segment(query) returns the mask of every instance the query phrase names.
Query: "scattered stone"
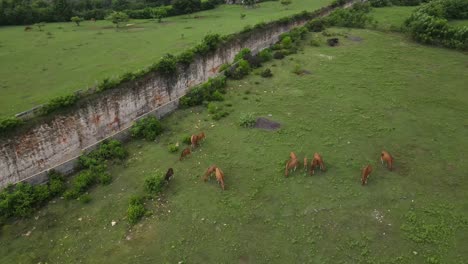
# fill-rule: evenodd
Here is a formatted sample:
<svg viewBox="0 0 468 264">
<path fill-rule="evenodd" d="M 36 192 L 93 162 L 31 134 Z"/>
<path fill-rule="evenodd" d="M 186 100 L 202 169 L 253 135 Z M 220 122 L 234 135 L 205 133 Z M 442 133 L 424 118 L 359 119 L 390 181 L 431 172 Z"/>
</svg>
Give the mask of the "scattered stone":
<svg viewBox="0 0 468 264">
<path fill-rule="evenodd" d="M 113 226 L 114 226 L 118 223 L 116 221 L 112 221 L 111 224 Z"/>
<path fill-rule="evenodd" d="M 419 253 L 417 251 L 413 251 L 413 254 L 416 255 Z"/>
<path fill-rule="evenodd" d="M 82 221 L 82 220 L 81 216 L 79 219 L 78 217 L 78 221 Z"/>
</svg>

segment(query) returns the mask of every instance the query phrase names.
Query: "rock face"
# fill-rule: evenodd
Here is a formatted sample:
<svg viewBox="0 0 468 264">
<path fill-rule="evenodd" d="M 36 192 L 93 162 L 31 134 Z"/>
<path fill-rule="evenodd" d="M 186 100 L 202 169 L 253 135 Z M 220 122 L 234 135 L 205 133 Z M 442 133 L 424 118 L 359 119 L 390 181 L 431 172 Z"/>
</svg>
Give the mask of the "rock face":
<svg viewBox="0 0 468 264">
<path fill-rule="evenodd" d="M 54 169 L 63 173 L 69 173 L 73 171 L 77 159 L 83 151 L 87 151 L 93 148 L 104 139 L 113 138 L 122 139 L 128 137 L 128 129 L 135 120 L 149 114 L 161 117 L 177 109 L 179 98 L 185 94 L 189 88 L 205 82 L 211 77 L 215 76 L 220 66 L 233 60 L 235 55 L 243 48 L 248 48 L 255 52 L 268 47 L 278 41 L 280 35 L 294 27 L 303 24 L 307 21 L 301 21 L 282 26 L 269 26 L 260 30 L 256 30 L 239 40 L 232 41 L 205 57 L 198 57 L 188 66 L 178 69 L 179 76 L 168 78 L 155 73 L 151 73 L 141 79 L 129 82 L 118 87 L 90 97 L 72 112 L 64 114 L 58 114 L 8 139 L 0 139 L 0 187 L 23 181 L 38 183 L 45 181 L 48 170 Z M 331 10 L 324 10 L 321 15 L 327 15 Z"/>
</svg>

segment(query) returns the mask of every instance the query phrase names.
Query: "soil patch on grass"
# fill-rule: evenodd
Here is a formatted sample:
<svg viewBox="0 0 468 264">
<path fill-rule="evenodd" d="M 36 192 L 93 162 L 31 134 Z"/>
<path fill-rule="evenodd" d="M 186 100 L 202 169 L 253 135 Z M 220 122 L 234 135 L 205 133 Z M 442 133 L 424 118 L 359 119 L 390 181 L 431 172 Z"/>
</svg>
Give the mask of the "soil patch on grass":
<svg viewBox="0 0 468 264">
<path fill-rule="evenodd" d="M 281 124 L 277 122 L 270 120 L 266 118 L 260 117 L 261 118 L 257 118 L 256 123 L 254 127 L 257 128 L 272 131 L 279 129 L 281 126 Z"/>
</svg>

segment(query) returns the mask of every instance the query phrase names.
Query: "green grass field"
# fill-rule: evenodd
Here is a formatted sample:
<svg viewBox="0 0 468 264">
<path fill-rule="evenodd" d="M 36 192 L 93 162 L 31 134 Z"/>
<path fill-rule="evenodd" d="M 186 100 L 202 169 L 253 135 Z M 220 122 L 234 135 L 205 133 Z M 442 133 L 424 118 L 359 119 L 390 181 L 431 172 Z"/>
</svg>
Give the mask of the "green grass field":
<svg viewBox="0 0 468 264">
<path fill-rule="evenodd" d="M 340 47 L 305 47 L 304 51 L 263 67 L 271 67 L 274 77 L 265 80 L 254 74 L 240 81 L 230 81 L 226 101 L 222 103 L 231 112 L 229 116 L 214 122 L 203 107 L 177 111 L 163 121 L 167 129 L 158 142 L 133 141 L 128 146 L 132 155 L 126 164 L 112 166 L 113 184 L 91 190 L 92 203 L 84 204 L 57 199 L 32 217 L 4 226 L 0 234 L 0 263 L 181 263 L 311 263 L 466 263 L 468 236 L 468 188 L 465 178 L 468 166 L 465 160 L 468 144 L 467 132 L 468 92 L 465 88 L 468 81 L 467 56 L 459 52 L 414 44 L 399 35 L 366 30 L 333 30 L 353 37 L 353 41 L 340 36 Z M 161 198 L 147 203 L 154 213 L 133 227 L 129 227 L 125 219 L 129 196 L 143 192 L 143 180 L 154 171 L 166 171 L 169 166 L 175 169 L 175 177 Z M 329 171 L 308 177 L 299 169 L 288 178 L 284 177 L 284 163 L 291 151 L 295 151 L 301 159 L 319 151 L 323 156 Z M 179 163 L 177 154 L 169 154 L 166 145 L 181 141 L 184 136 L 204 130 L 207 137 L 200 148 L 187 159 Z M 280 122 L 283 128 L 275 132 L 241 128 L 238 124 L 240 114 L 250 112 Z M 221 191 L 214 179 L 205 184 L 200 178 L 207 167 L 214 162 L 225 171 L 227 191 Z M 395 170 L 391 173 L 380 165 L 379 154 L 382 149 L 388 150 L 395 158 Z M 360 186 L 360 167 L 372 163 L 374 170 L 366 187 Z M 311 74 L 299 76 L 291 72 L 297 65 Z"/>
<path fill-rule="evenodd" d="M 248 9 L 238 5 L 224 5 L 215 9 L 194 14 L 164 19 L 164 23 L 147 20 L 131 20 L 128 24 L 135 24 L 129 29 L 117 32 L 109 21 L 83 22 L 79 28 L 73 23 L 48 23 L 41 32 L 36 29 L 30 32 L 24 32 L 24 26 L 8 27 L 0 28 L 0 85 L 0 117 L 8 116 L 30 109 L 55 97 L 69 94 L 74 91 L 90 87 L 105 78 L 144 68 L 158 61 L 160 57 L 166 53 L 176 54 L 197 44 L 209 33 L 229 34 L 240 31 L 247 25 L 254 25 L 262 21 L 266 22 L 306 10 L 312 11 L 329 4 L 332 0 L 294 0 L 287 10 L 278 2 L 268 2 L 260 4 L 260 8 Z M 244 19 L 239 18 L 241 13 L 247 14 Z"/>
<path fill-rule="evenodd" d="M 468 26 L 468 20 L 452 20 L 448 22 L 451 24 L 457 26 Z"/>
<path fill-rule="evenodd" d="M 372 16 L 379 22 L 377 28 L 387 30 L 394 29 L 398 30 L 403 24 L 406 18 L 408 18 L 416 7 L 417 6 L 391 6 L 393 7 L 373 8 L 370 14 Z"/>
</svg>

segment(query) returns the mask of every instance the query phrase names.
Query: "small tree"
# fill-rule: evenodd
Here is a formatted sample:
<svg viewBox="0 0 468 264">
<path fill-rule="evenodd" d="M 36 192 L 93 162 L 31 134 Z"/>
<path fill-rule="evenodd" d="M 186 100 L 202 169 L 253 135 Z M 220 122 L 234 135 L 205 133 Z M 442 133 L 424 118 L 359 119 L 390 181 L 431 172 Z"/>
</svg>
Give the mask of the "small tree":
<svg viewBox="0 0 468 264">
<path fill-rule="evenodd" d="M 286 10 L 288 8 L 286 7 L 292 3 L 292 1 L 290 0 L 281 0 L 280 4 L 281 3 L 284 7 L 285 5 Z"/>
<path fill-rule="evenodd" d="M 45 22 L 42 22 L 34 24 L 38 27 L 39 31 L 42 31 L 42 27 L 43 27 L 47 24 Z"/>
<path fill-rule="evenodd" d="M 84 19 L 82 17 L 74 16 L 75 17 L 71 17 L 71 21 L 75 23 L 76 23 L 77 26 L 80 26 L 80 24 Z"/>
<path fill-rule="evenodd" d="M 116 24 L 116 27 L 119 28 L 120 24 L 129 20 L 129 18 L 127 14 L 123 12 L 115 12 L 115 11 L 112 13 L 107 17 L 106 16 L 106 20 L 110 21 L 114 24 Z"/>
<path fill-rule="evenodd" d="M 153 9 L 152 12 L 152 16 L 154 19 L 158 19 L 158 23 L 161 23 L 163 18 L 167 17 L 167 10 L 163 8 L 159 8 L 157 9 Z"/>
</svg>

